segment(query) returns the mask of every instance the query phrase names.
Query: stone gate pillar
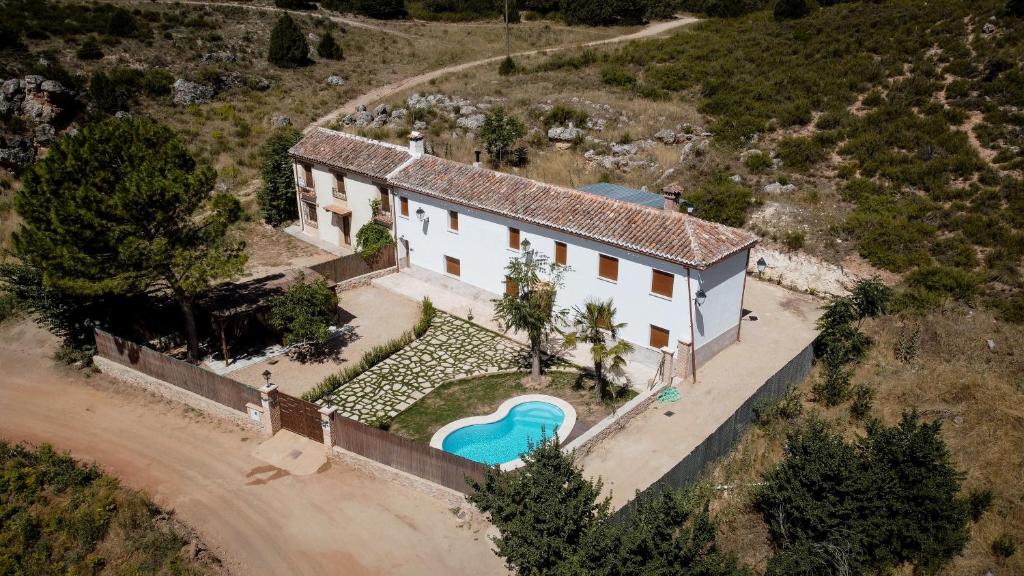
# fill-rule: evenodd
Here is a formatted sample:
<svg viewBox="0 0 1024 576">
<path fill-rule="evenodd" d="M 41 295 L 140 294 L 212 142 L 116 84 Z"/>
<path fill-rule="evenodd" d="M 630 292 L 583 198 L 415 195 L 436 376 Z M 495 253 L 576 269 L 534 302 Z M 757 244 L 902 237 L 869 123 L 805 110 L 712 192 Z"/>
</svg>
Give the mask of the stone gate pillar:
<svg viewBox="0 0 1024 576">
<path fill-rule="evenodd" d="M 281 419 L 277 388 L 277 384 L 268 384 L 259 390 L 263 409 L 265 417 L 264 424 L 264 433 L 268 436 L 273 436 L 281 427 Z"/>
<path fill-rule="evenodd" d="M 319 408 L 319 412 L 321 417 L 321 425 L 323 432 L 323 441 L 329 456 L 333 453 L 334 443 L 334 439 L 332 426 L 333 416 L 337 410 L 337 406 L 327 406 Z"/>
</svg>

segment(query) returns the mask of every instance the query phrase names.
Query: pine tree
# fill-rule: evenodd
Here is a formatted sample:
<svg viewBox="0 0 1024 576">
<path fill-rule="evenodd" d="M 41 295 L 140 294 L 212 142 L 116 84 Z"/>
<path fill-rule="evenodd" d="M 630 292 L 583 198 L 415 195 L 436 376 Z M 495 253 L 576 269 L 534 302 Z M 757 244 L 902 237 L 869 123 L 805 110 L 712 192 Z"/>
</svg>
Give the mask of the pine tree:
<svg viewBox="0 0 1024 576">
<path fill-rule="evenodd" d="M 66 294 L 92 298 L 123 295 L 170 294 L 178 303 L 183 314 L 190 358 L 198 359 L 200 352 L 194 305 L 213 280 L 239 274 L 245 261 L 244 244 L 229 237 L 228 230 L 242 216 L 238 200 L 227 194 L 212 194 L 216 173 L 209 166 L 199 166 L 171 130 L 147 119 L 112 119 L 84 127 L 77 134 L 63 138 L 25 176 L 23 188 L 15 195 L 15 207 L 24 224 L 12 237 L 13 250 L 22 261 L 43 272 L 43 284 Z"/>
<path fill-rule="evenodd" d="M 322 58 L 332 60 L 339 60 L 343 59 L 343 52 L 341 47 L 336 41 L 330 31 L 327 31 L 322 37 L 317 47 L 317 53 Z"/>
<path fill-rule="evenodd" d="M 277 66 L 284 68 L 293 68 L 308 65 L 310 61 L 308 56 L 309 48 L 302 30 L 288 14 L 283 14 L 278 20 L 271 33 L 268 55 L 268 61 Z"/>
<path fill-rule="evenodd" d="M 287 126 L 281 128 L 268 138 L 261 150 L 261 169 L 262 184 L 257 194 L 257 200 L 263 220 L 274 227 L 299 217 L 295 197 L 295 188 L 293 164 L 287 152 L 301 137 L 301 133 L 293 127 Z"/>
</svg>

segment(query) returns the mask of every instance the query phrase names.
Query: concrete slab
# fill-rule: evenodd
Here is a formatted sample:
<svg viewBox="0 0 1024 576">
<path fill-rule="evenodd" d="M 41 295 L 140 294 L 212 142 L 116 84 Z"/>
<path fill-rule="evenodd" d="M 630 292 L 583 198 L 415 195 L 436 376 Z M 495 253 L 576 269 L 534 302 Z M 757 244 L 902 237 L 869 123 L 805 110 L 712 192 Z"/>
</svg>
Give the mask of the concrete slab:
<svg viewBox="0 0 1024 576">
<path fill-rule="evenodd" d="M 621 430 L 595 447 L 581 462 L 585 473 L 591 477 L 601 477 L 612 496 L 614 508 L 618 508 L 634 497 L 635 492 L 645 488 L 658 480 L 733 414 L 764 382 L 813 341 L 817 333 L 813 325 L 820 314 L 821 301 L 809 295 L 793 292 L 776 285 L 748 278 L 744 306 L 750 312 L 742 321 L 740 339 L 699 368 L 696 383 L 690 378 L 679 385 L 681 400 L 667 404 L 656 402 Z"/>
<path fill-rule="evenodd" d="M 275 467 L 295 476 L 307 476 L 316 473 L 327 463 L 327 452 L 323 443 L 315 441 L 287 430 L 280 430 L 274 436 L 259 444 L 254 452 L 254 456 Z"/>
<path fill-rule="evenodd" d="M 342 246 L 334 245 L 304 233 L 298 223 L 294 223 L 284 228 L 284 232 L 302 241 L 312 245 L 320 249 L 331 253 L 337 256 L 344 256 L 354 253 L 354 249 L 350 246 Z"/>
</svg>

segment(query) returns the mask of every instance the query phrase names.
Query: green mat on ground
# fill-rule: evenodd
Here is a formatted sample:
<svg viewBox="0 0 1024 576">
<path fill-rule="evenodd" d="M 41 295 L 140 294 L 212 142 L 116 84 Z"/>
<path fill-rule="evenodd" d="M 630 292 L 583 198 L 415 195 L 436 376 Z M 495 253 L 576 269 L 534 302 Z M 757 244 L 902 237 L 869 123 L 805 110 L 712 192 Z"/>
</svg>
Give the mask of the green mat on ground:
<svg viewBox="0 0 1024 576">
<path fill-rule="evenodd" d="M 663 403 L 667 403 L 674 402 L 680 399 L 680 394 L 678 389 L 673 387 L 669 387 L 664 390 L 658 395 L 657 399 Z"/>
</svg>

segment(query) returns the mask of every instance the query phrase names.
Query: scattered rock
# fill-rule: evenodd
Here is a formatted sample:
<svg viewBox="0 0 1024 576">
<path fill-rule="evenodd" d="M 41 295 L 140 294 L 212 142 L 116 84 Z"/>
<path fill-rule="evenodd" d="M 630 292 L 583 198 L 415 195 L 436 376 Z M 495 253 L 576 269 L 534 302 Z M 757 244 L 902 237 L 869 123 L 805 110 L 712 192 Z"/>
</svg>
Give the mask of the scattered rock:
<svg viewBox="0 0 1024 576">
<path fill-rule="evenodd" d="M 986 22 L 982 28 L 983 33 L 987 35 L 993 34 L 997 30 L 994 24 L 990 22 Z"/>
<path fill-rule="evenodd" d="M 215 91 L 213 86 L 198 83 L 187 80 L 183 78 L 178 78 L 173 85 L 173 101 L 177 104 L 186 106 L 207 103 L 214 97 Z"/>
<path fill-rule="evenodd" d="M 361 104 L 357 105 L 356 110 L 358 112 L 363 112 L 367 111 L 367 106 L 364 104 Z"/>
<path fill-rule="evenodd" d="M 478 113 L 478 107 L 471 105 L 461 105 L 457 113 L 462 116 L 469 116 L 474 115 Z"/>
<path fill-rule="evenodd" d="M 399 108 L 392 111 L 390 116 L 392 121 L 400 122 L 405 121 L 408 115 L 408 111 L 403 108 Z"/>
<path fill-rule="evenodd" d="M 35 161 L 36 153 L 36 149 L 32 141 L 28 138 L 22 136 L 12 135 L 5 136 L 0 133 L 0 166 L 4 166 L 10 168 L 18 168 L 30 165 Z"/>
<path fill-rule="evenodd" d="M 569 125 L 565 127 L 557 126 L 550 128 L 547 133 L 548 139 L 555 142 L 573 142 L 582 137 L 583 131 L 577 128 L 571 122 Z"/>
<path fill-rule="evenodd" d="M 214 62 L 231 62 L 235 61 L 235 57 L 230 51 L 217 51 L 205 54 L 201 58 L 202 63 Z"/>
<path fill-rule="evenodd" d="M 691 163 L 700 158 L 706 155 L 710 148 L 710 142 L 707 140 L 698 140 L 694 139 L 683 145 L 680 154 L 680 162 L 686 164 Z"/>
<path fill-rule="evenodd" d="M 381 104 L 374 108 L 374 116 L 378 117 L 381 116 L 386 116 L 389 114 L 389 110 L 386 104 Z"/>
<path fill-rule="evenodd" d="M 421 120 L 417 120 L 412 124 L 412 129 L 418 131 L 422 131 L 426 130 L 428 126 L 426 122 Z"/>
<path fill-rule="evenodd" d="M 742 183 L 742 178 L 739 174 L 735 174 L 729 177 L 729 179 L 737 184 Z"/>
<path fill-rule="evenodd" d="M 792 184 L 786 184 L 784 185 L 778 182 L 773 182 L 763 186 L 763 192 L 770 195 L 789 194 L 796 191 L 796 186 Z"/>
<path fill-rule="evenodd" d="M 476 114 L 459 118 L 456 122 L 457 126 L 472 132 L 475 132 L 482 127 L 486 119 L 485 114 Z"/>
<path fill-rule="evenodd" d="M 327 84 L 334 86 L 342 86 L 345 84 L 345 80 L 341 77 L 336 75 L 330 75 L 326 80 Z"/>
<path fill-rule="evenodd" d="M 254 77 L 247 80 L 247 85 L 252 89 L 258 91 L 264 91 L 269 90 L 272 86 L 272 82 L 264 77 Z"/>
<path fill-rule="evenodd" d="M 605 129 L 607 121 L 606 119 L 600 117 L 596 117 L 592 116 L 587 119 L 586 123 L 586 127 L 591 130 L 598 131 L 602 131 Z"/>
<path fill-rule="evenodd" d="M 987 338 L 986 343 L 987 346 L 990 351 L 994 352 L 996 348 L 996 344 L 994 340 L 992 339 L 988 339 Z"/>
<path fill-rule="evenodd" d="M 289 116 L 284 115 L 276 114 L 271 117 L 271 125 L 274 127 L 280 127 L 289 126 L 293 124 Z"/>
<path fill-rule="evenodd" d="M 626 144 L 614 144 L 611 146 L 611 150 L 614 155 L 636 155 L 639 150 L 637 144 L 630 143 Z"/>
<path fill-rule="evenodd" d="M 668 129 L 662 129 L 654 134 L 654 139 L 655 139 L 667 145 L 671 145 L 676 143 L 678 137 L 675 131 Z"/>
<path fill-rule="evenodd" d="M 745 150 L 740 154 L 739 159 L 744 162 L 749 158 L 755 156 L 763 155 L 764 153 L 758 149 L 754 148 Z"/>
</svg>

